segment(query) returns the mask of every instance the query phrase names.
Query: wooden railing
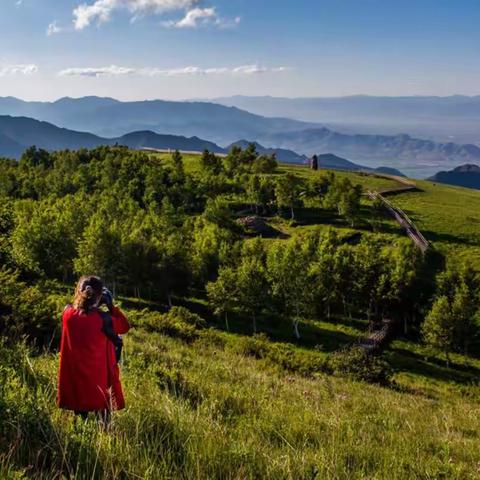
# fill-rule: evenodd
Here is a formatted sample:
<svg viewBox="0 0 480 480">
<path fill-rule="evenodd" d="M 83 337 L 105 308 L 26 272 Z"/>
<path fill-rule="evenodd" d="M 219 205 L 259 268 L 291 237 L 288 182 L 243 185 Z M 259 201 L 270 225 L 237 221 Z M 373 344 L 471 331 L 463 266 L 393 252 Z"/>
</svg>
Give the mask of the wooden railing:
<svg viewBox="0 0 480 480">
<path fill-rule="evenodd" d="M 368 191 L 366 195 L 373 200 L 379 199 L 392 217 L 398 222 L 401 227 L 403 227 L 407 234 L 419 249 L 424 253 L 430 248 L 430 244 L 414 223 L 403 210 L 395 206 L 382 195 L 378 192 L 373 191 Z"/>
</svg>

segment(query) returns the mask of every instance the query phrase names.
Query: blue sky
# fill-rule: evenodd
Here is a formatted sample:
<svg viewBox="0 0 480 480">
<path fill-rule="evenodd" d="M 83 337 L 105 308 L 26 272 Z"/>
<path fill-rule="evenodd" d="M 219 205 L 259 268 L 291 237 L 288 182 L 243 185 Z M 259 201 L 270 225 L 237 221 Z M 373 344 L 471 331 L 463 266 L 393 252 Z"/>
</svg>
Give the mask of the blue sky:
<svg viewBox="0 0 480 480">
<path fill-rule="evenodd" d="M 205 98 L 238 94 L 288 96 L 338 96 L 356 94 L 387 95 L 418 95 L 480 94 L 480 0 L 0 0 L 0 95 L 43 100 L 67 96 L 99 95 L 127 99 L 164 98 L 170 99 Z"/>
</svg>

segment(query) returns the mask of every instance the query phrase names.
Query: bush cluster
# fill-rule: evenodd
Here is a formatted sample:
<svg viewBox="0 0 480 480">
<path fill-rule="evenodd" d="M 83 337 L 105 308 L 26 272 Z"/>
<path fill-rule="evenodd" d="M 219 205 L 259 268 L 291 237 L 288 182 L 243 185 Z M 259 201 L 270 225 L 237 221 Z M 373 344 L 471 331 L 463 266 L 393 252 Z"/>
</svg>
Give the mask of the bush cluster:
<svg viewBox="0 0 480 480">
<path fill-rule="evenodd" d="M 392 369 L 386 360 L 379 356 L 368 353 L 365 349 L 360 346 L 352 346 L 343 349 L 330 355 L 328 361 L 328 368 L 331 373 L 357 380 L 386 385 L 390 383 L 393 373 Z"/>
</svg>

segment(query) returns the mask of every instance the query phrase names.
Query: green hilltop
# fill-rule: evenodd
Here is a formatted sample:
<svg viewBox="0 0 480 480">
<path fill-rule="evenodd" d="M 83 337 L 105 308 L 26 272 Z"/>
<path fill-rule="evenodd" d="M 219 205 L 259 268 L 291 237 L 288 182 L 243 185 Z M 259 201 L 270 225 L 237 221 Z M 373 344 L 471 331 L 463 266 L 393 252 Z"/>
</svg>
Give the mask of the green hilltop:
<svg viewBox="0 0 480 480">
<path fill-rule="evenodd" d="M 49 153 L 30 148 L 19 162 L 0 160 L 0 478 L 197 479 L 337 479 L 476 479 L 480 462 L 480 347 L 479 342 L 480 192 L 414 180 L 416 188 L 388 195 L 406 184 L 395 177 L 371 173 L 312 170 L 303 166 L 277 165 L 273 157 L 235 148 L 227 157 L 136 152 L 120 147 L 102 147 L 89 151 Z M 102 274 L 114 289 L 134 328 L 125 338 L 125 353 L 121 372 L 128 408 L 114 415 L 111 433 L 104 433 L 94 421 L 82 424 L 55 406 L 59 317 L 77 276 L 86 272 Z M 402 210 L 431 244 L 423 255 L 400 226 L 368 192 L 382 192 L 394 207 Z M 394 334 L 371 353 L 367 347 L 370 331 L 380 331 L 394 323 Z M 448 312 L 435 307 L 446 303 Z"/>
</svg>

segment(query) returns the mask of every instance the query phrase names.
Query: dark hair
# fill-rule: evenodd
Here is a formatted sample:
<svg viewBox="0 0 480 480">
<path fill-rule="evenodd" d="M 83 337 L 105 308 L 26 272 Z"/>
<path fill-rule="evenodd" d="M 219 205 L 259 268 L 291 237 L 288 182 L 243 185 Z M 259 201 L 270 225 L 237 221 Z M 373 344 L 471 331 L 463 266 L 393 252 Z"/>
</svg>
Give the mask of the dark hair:
<svg viewBox="0 0 480 480">
<path fill-rule="evenodd" d="M 82 276 L 78 282 L 76 287 L 73 305 L 75 308 L 87 314 L 91 309 L 97 305 L 102 295 L 102 292 L 104 285 L 103 281 L 97 276 Z"/>
</svg>

